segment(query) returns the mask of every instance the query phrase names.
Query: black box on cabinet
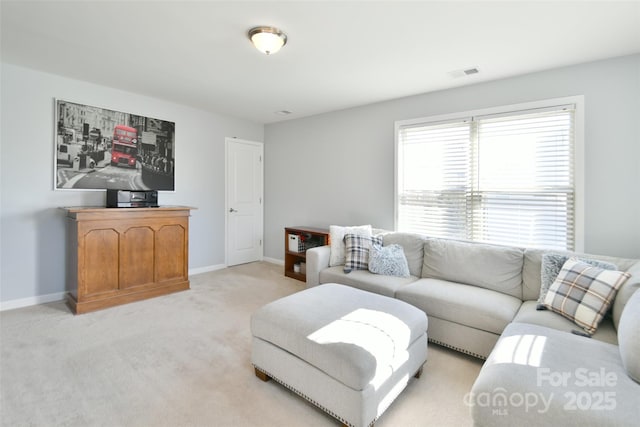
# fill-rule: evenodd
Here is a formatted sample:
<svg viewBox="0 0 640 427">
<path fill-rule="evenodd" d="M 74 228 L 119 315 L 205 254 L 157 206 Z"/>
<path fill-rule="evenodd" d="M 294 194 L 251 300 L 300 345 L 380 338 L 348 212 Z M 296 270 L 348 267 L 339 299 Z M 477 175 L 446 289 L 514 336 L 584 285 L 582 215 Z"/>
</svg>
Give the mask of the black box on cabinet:
<svg viewBox="0 0 640 427">
<path fill-rule="evenodd" d="M 140 191 L 124 190 L 115 190 L 107 189 L 106 203 L 106 207 L 111 208 L 125 208 L 148 207 L 158 207 L 158 194 L 157 190 Z"/>
</svg>

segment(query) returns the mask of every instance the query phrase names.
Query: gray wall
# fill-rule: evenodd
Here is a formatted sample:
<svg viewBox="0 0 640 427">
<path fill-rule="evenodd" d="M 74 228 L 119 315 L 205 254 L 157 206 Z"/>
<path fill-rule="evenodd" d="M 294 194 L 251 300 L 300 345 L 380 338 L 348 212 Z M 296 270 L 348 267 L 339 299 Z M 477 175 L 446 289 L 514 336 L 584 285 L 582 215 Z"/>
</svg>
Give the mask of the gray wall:
<svg viewBox="0 0 640 427">
<path fill-rule="evenodd" d="M 572 95 L 585 95 L 585 183 L 586 187 L 585 250 L 589 252 L 640 258 L 640 54 L 410 97 L 266 126 L 218 115 L 164 101 L 2 63 L 1 75 L 0 226 L 0 302 L 60 293 L 65 290 L 65 224 L 60 206 L 104 205 L 104 193 L 92 191 L 53 191 L 54 119 L 53 98 L 58 98 L 176 121 L 176 191 L 160 193 L 161 203 L 193 206 L 190 237 L 190 269 L 204 269 L 224 264 L 224 137 L 231 136 L 265 142 L 265 257 L 283 258 L 283 227 L 291 225 L 370 224 L 382 228 L 393 228 L 394 121 Z"/>
<path fill-rule="evenodd" d="M 105 206 L 105 191 L 54 191 L 54 98 L 62 99 L 174 121 L 176 125 L 176 192 L 160 192 L 160 203 L 167 205 L 186 205 L 196 207 L 191 216 L 189 241 L 190 253 L 190 269 L 207 269 L 224 264 L 225 137 L 233 136 L 254 141 L 263 141 L 263 125 L 222 116 L 152 98 L 2 63 L 1 78 L 1 212 L 0 239 L 1 243 L 0 302 L 60 293 L 65 290 L 65 221 L 60 206 Z"/>
<path fill-rule="evenodd" d="M 375 227 L 390 229 L 394 228 L 394 121 L 575 95 L 585 95 L 585 251 L 640 259 L 640 55 L 634 55 L 446 90 L 305 118 L 267 125 L 265 131 L 265 257 L 283 259 L 283 227 L 293 225 L 309 225 L 314 226 L 371 224 Z"/>
</svg>

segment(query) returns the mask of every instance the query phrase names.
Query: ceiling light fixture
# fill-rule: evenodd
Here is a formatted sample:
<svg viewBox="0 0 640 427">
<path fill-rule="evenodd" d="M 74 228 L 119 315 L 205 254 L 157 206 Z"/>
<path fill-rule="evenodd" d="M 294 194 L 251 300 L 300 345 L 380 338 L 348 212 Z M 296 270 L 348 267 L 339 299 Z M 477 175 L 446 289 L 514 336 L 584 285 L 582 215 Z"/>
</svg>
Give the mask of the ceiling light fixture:
<svg viewBox="0 0 640 427">
<path fill-rule="evenodd" d="M 278 52 L 281 47 L 285 45 L 287 41 L 287 37 L 285 33 L 275 27 L 263 26 L 255 27 L 249 30 L 248 34 L 249 38 L 257 49 L 268 55 Z"/>
</svg>

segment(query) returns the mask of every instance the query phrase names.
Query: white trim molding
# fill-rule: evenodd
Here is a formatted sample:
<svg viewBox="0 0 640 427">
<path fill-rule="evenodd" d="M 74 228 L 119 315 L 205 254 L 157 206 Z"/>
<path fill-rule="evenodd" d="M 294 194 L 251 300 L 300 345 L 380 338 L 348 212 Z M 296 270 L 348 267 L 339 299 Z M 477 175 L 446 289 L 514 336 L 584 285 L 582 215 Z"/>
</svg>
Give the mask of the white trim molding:
<svg viewBox="0 0 640 427">
<path fill-rule="evenodd" d="M 66 299 L 68 292 L 59 292 L 55 293 L 25 298 L 11 300 L 0 302 L 0 311 L 3 311 L 33 306 L 53 302 L 62 301 Z M 189 269 L 188 276 L 219 270 L 227 267 L 223 264 L 215 265 Z"/>
<path fill-rule="evenodd" d="M 32 306 L 42 304 L 59 301 L 65 300 L 67 292 L 59 292 L 55 293 L 43 295 L 0 302 L 0 311 L 3 311 Z"/>
<path fill-rule="evenodd" d="M 224 264 L 217 264 L 219 265 L 214 265 L 208 266 L 189 269 L 188 274 L 189 276 L 215 271 L 223 269 L 228 267 Z"/>
<path fill-rule="evenodd" d="M 263 261 L 278 265 L 284 266 L 284 260 L 268 257 L 263 257 Z"/>
</svg>

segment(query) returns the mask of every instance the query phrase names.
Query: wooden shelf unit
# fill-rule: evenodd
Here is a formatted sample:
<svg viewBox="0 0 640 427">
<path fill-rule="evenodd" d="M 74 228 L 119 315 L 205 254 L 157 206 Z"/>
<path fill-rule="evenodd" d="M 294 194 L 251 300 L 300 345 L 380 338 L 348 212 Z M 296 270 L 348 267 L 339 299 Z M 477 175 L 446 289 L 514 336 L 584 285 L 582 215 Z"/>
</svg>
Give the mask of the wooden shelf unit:
<svg viewBox="0 0 640 427">
<path fill-rule="evenodd" d="M 298 226 L 294 227 L 286 227 L 285 230 L 284 240 L 285 244 L 284 263 L 284 275 L 301 281 L 306 281 L 306 274 L 302 272 L 294 272 L 294 264 L 302 262 L 306 262 L 306 248 L 301 252 L 289 251 L 289 236 L 292 235 L 304 236 L 308 240 L 314 241 L 316 246 L 322 246 L 330 244 L 329 230 L 327 229 L 303 226 Z"/>
<path fill-rule="evenodd" d="M 154 208 L 65 208 L 67 217 L 67 251 L 67 286 L 69 294 L 68 302 L 75 314 L 79 314 L 104 308 L 189 289 L 188 266 L 188 241 L 190 208 L 174 206 Z"/>
</svg>

